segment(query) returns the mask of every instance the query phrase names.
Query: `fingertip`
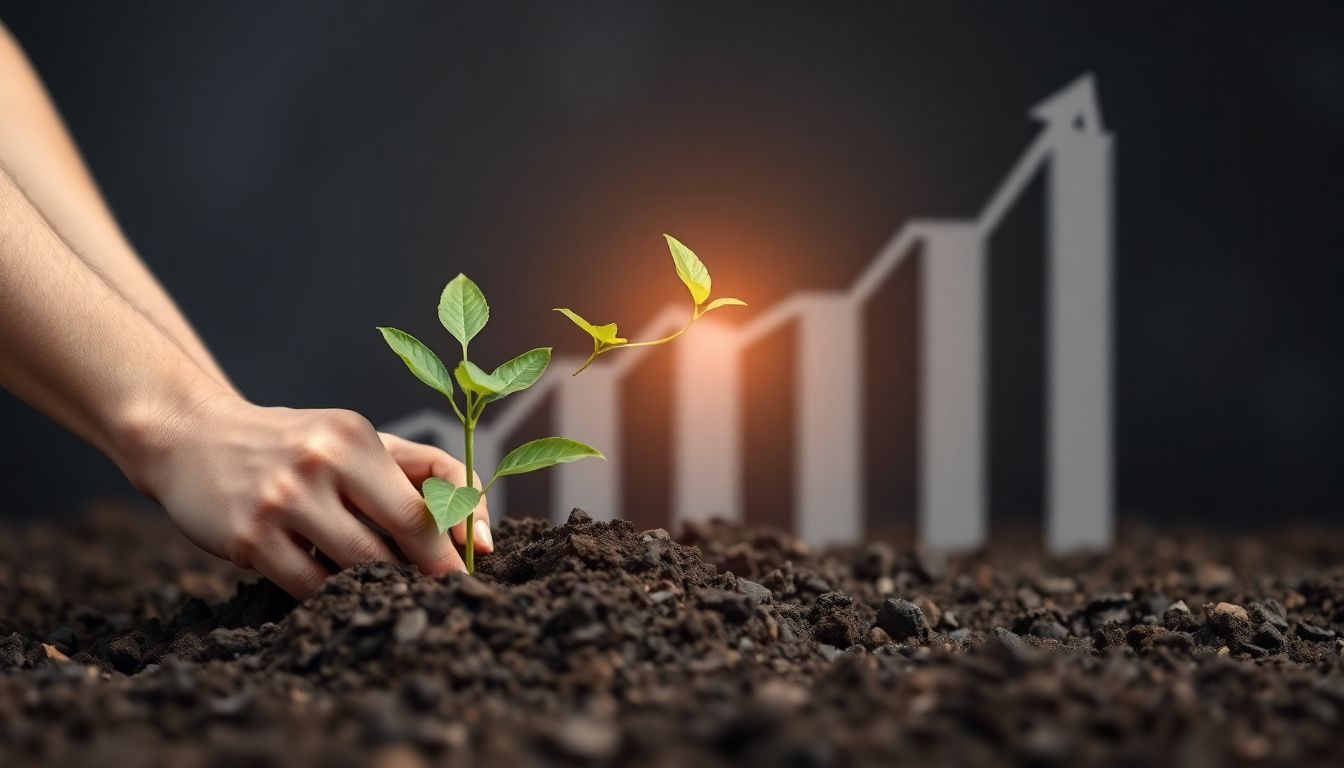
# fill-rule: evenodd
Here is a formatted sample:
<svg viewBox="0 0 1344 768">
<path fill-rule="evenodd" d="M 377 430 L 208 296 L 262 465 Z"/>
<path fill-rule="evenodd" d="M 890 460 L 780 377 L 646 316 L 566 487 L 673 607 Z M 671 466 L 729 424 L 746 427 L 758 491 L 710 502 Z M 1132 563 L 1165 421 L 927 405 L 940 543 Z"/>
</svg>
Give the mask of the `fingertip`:
<svg viewBox="0 0 1344 768">
<path fill-rule="evenodd" d="M 474 528 L 475 534 L 474 538 L 475 546 L 476 553 L 488 554 L 494 552 L 494 546 L 492 534 L 488 519 L 480 519 L 475 522 Z"/>
<path fill-rule="evenodd" d="M 465 563 L 448 536 L 436 536 L 435 541 L 427 546 L 422 546 L 418 552 L 421 556 L 412 560 L 416 566 L 425 576 L 438 577 L 453 572 L 466 571 Z"/>
</svg>

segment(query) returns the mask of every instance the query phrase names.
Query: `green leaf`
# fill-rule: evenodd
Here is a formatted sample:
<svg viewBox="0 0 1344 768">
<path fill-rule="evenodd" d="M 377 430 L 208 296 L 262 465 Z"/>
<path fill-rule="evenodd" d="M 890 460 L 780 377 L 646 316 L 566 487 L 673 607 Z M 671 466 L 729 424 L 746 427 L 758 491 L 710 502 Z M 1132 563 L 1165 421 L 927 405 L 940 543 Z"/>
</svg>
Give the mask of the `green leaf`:
<svg viewBox="0 0 1344 768">
<path fill-rule="evenodd" d="M 599 344 L 605 346 L 616 346 L 628 342 L 625 338 L 618 337 L 617 325 L 613 323 L 597 326 L 593 325 L 577 314 L 566 308 L 554 308 L 554 310 L 563 314 L 592 337 Z"/>
<path fill-rule="evenodd" d="M 463 520 L 474 511 L 481 498 L 481 490 L 474 488 L 456 486 L 438 477 L 430 477 L 423 482 L 422 490 L 426 503 L 440 533 L 444 533 Z"/>
<path fill-rule="evenodd" d="M 420 381 L 451 398 L 454 392 L 451 379 L 445 366 L 435 353 L 413 336 L 397 329 L 388 327 L 377 327 L 386 342 Z"/>
<path fill-rule="evenodd" d="M 700 311 L 701 316 L 715 309 L 725 306 L 747 306 L 746 302 L 735 298 L 719 298 L 713 300 Z"/>
<path fill-rule="evenodd" d="M 465 347 L 486 325 L 489 315 L 489 308 L 484 296 L 476 284 L 462 274 L 458 274 L 443 290 L 438 308 L 439 319 L 446 330 Z"/>
<path fill-rule="evenodd" d="M 551 359 L 551 347 L 532 349 L 498 366 L 492 375 L 504 382 L 504 386 L 497 392 L 487 396 L 487 400 L 496 400 L 513 393 L 527 389 L 539 379 L 546 369 Z"/>
<path fill-rule="evenodd" d="M 505 386 L 505 382 L 494 374 L 485 372 L 474 363 L 464 360 L 459 363 L 454 372 L 455 377 L 462 388 L 481 395 L 491 395 L 499 393 Z"/>
<path fill-rule="evenodd" d="M 547 437 L 528 442 L 513 450 L 502 459 L 495 473 L 495 478 L 525 473 L 563 463 L 567 463 L 590 457 L 605 459 L 604 455 L 596 449 L 583 443 L 563 437 Z"/>
<path fill-rule="evenodd" d="M 706 267 L 692 251 L 671 235 L 665 234 L 678 276 L 690 291 L 696 306 L 703 304 L 709 297 L 711 286 L 711 277 Z"/>
</svg>

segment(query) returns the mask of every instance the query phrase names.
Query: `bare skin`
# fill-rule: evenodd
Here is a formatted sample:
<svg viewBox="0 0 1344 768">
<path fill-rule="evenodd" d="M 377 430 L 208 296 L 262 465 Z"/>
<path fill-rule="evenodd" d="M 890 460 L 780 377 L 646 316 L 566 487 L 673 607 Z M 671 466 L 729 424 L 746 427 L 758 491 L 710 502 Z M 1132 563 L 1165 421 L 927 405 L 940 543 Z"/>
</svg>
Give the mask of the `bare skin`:
<svg viewBox="0 0 1344 768">
<path fill-rule="evenodd" d="M 438 534 L 416 488 L 430 475 L 465 485 L 464 465 L 437 448 L 378 433 L 363 417 L 351 411 L 274 408 L 251 404 L 238 392 L 177 307 L 122 234 L 31 67 L 6 30 L 0 26 L 0 192 L 0 384 L 106 454 L 141 492 L 160 503 L 185 535 L 208 552 L 262 573 L 299 599 L 310 595 L 330 573 L 310 552 L 314 546 L 341 567 L 394 557 L 390 548 L 359 517 L 385 529 L 409 560 L 431 576 L 464 569 L 450 538 Z M 477 552 L 493 550 L 485 501 L 477 512 Z M 459 544 L 466 539 L 461 525 L 453 533 Z"/>
</svg>

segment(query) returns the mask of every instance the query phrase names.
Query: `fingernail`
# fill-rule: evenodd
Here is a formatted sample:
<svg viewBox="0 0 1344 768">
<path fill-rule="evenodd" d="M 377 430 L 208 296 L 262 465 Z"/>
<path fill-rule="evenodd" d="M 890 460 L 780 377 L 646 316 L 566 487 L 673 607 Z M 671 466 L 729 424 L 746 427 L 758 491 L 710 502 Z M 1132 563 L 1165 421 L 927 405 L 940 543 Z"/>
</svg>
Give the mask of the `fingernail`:
<svg viewBox="0 0 1344 768">
<path fill-rule="evenodd" d="M 493 551 L 493 541 L 490 528 L 486 521 L 482 520 L 477 520 L 474 525 L 474 530 L 476 539 L 483 547 L 487 551 Z"/>
</svg>

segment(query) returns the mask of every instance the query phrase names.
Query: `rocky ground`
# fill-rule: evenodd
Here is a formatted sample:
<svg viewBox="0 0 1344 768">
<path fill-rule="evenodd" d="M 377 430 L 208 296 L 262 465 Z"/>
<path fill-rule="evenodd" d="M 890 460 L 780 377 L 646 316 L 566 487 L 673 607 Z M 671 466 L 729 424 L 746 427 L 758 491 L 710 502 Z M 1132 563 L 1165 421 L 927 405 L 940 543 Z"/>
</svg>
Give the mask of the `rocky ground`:
<svg viewBox="0 0 1344 768">
<path fill-rule="evenodd" d="M 164 523 L 126 514 L 99 515 L 80 525 L 9 532 L 0 538 L 0 764 L 7 765 L 600 765 L 705 766 L 1277 764 L 1344 765 L 1344 539 L 1322 536 L 1187 540 L 1134 535 L 1112 554 L 1053 561 L 1016 546 L 945 560 L 874 544 L 855 551 L 815 553 L 783 534 L 715 525 L 689 529 L 677 541 L 661 530 L 641 532 L 626 523 L 595 523 L 577 511 L 563 527 L 506 519 L 495 534 L 499 552 L 481 560 L 479 578 L 425 579 L 407 567 L 376 564 L 341 573 L 302 605 L 196 552 Z"/>
</svg>

